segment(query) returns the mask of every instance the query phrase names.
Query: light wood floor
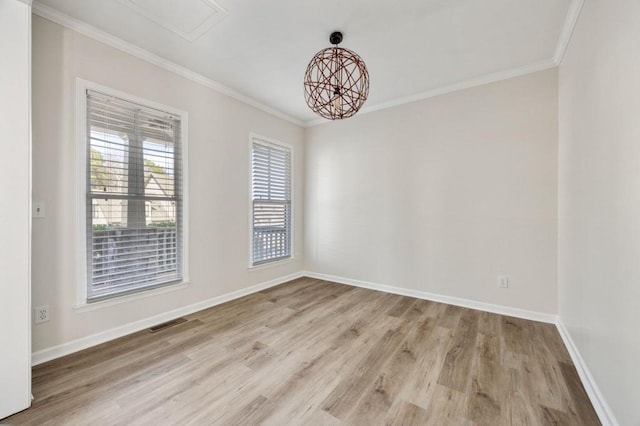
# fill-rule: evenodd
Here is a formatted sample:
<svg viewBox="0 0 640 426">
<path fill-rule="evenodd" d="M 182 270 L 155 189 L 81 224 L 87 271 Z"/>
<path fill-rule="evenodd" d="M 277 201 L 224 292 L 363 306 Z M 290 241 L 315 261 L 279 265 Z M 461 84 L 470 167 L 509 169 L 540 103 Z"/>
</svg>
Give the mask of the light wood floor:
<svg viewBox="0 0 640 426">
<path fill-rule="evenodd" d="M 241 425 L 263 424 L 282 425 L 294 424 L 513 425 L 600 425 L 555 326 L 385 293 L 304 278 L 185 317 L 188 321 L 153 333 L 143 331 L 33 368 L 33 408 L 3 420 L 3 424 L 169 425 L 202 424 Z"/>
</svg>

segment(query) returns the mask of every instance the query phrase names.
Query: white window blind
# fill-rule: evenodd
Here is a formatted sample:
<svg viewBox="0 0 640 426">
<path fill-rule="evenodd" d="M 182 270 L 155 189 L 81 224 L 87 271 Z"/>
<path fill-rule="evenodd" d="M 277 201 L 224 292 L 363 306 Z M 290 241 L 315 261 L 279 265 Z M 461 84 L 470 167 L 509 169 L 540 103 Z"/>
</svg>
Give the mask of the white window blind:
<svg viewBox="0 0 640 426">
<path fill-rule="evenodd" d="M 291 257 L 291 149 L 281 145 L 270 143 L 254 138 L 252 145 L 252 214 L 253 219 L 252 242 L 252 262 L 254 266 L 268 262 Z"/>
<path fill-rule="evenodd" d="M 91 301 L 180 281 L 183 273 L 182 199 L 181 140 L 181 118 L 169 113 L 91 90 L 86 90 L 87 128 L 87 192 L 86 197 L 87 215 L 87 300 Z"/>
</svg>

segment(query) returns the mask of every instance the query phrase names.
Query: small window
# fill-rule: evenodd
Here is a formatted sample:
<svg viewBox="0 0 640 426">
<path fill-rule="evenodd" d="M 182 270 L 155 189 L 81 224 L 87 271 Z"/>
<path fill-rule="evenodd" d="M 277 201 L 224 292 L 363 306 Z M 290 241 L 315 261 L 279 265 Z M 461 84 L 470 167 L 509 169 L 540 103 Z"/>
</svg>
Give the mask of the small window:
<svg viewBox="0 0 640 426">
<path fill-rule="evenodd" d="M 179 282 L 183 279 L 183 253 L 182 134 L 183 116 L 98 91 L 84 89 L 86 100 L 86 159 L 87 163 L 86 186 L 87 225 L 86 229 L 87 265 L 86 300 L 90 302 L 127 293 Z"/>
<path fill-rule="evenodd" d="M 254 137 L 252 141 L 252 237 L 251 264 L 254 266 L 291 257 L 292 206 L 291 201 L 291 148 L 279 143 L 270 142 Z"/>
</svg>

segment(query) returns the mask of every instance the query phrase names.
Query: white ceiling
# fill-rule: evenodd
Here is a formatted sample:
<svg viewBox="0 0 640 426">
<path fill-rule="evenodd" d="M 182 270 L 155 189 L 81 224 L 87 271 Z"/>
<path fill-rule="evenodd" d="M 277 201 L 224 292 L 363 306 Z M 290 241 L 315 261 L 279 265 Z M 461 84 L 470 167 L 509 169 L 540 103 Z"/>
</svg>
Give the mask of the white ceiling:
<svg viewBox="0 0 640 426">
<path fill-rule="evenodd" d="M 36 13 L 92 35 L 116 45 L 128 45 L 104 34 L 106 33 L 147 51 L 143 54 L 169 64 L 169 68 L 190 70 L 232 95 L 275 110 L 299 122 L 312 122 L 319 118 L 306 107 L 303 94 L 303 77 L 308 62 L 317 51 L 329 46 L 328 35 L 335 30 L 341 30 L 345 36 L 341 46 L 355 51 L 366 61 L 370 75 L 370 94 L 363 111 L 377 109 L 447 91 L 554 66 L 559 64 L 583 0 L 327 0 L 321 1 L 291 0 L 40 0 L 33 5 Z"/>
</svg>

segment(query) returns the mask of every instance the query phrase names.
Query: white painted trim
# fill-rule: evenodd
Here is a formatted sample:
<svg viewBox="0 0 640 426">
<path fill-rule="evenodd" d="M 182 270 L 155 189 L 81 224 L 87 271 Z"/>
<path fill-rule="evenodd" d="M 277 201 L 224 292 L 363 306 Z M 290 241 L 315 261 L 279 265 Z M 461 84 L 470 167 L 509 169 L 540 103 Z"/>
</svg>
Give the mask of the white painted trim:
<svg viewBox="0 0 640 426">
<path fill-rule="evenodd" d="M 33 0 L 17 0 L 31 7 L 33 2 Z"/>
<path fill-rule="evenodd" d="M 553 57 L 520 67 L 513 68 L 458 82 L 445 86 L 439 87 L 417 94 L 399 98 L 367 107 L 363 107 L 358 113 L 359 115 L 390 108 L 462 90 L 545 70 L 557 67 L 561 64 L 565 53 L 578 20 L 584 1 L 585 0 L 571 0 L 565 21 L 559 37 Z M 331 122 L 332 121 L 320 118 L 312 120 L 306 122 L 304 127 L 310 127 Z"/>
<path fill-rule="evenodd" d="M 75 166 L 76 168 L 75 179 L 76 198 L 75 221 L 76 257 L 75 270 L 75 307 L 86 303 L 87 297 L 87 268 L 86 245 L 86 172 L 87 154 L 86 150 L 87 128 L 86 103 L 86 96 L 83 89 L 86 88 L 86 81 L 76 78 L 75 95 L 76 145 L 76 157 Z"/>
<path fill-rule="evenodd" d="M 578 19 L 584 3 L 584 0 L 572 0 L 565 21 L 564 25 L 557 44 L 554 56 L 554 62 L 559 66 L 563 59 L 569 44 L 572 35 L 577 24 Z"/>
<path fill-rule="evenodd" d="M 307 277 L 416 298 L 530 320 L 555 324 L 574 364 L 587 393 L 601 421 L 604 426 L 619 426 L 615 416 L 604 398 L 588 368 L 560 318 L 555 315 L 474 301 L 466 299 L 419 291 L 336 276 L 308 271 L 294 273 L 200 302 L 107 330 L 99 333 L 32 353 L 32 365 L 37 365 L 150 327 L 168 321 L 270 288 L 301 277 Z"/>
<path fill-rule="evenodd" d="M 27 184 L 29 197 L 28 206 L 28 210 L 31 214 L 32 210 L 33 196 L 33 88 L 32 67 L 33 61 L 32 56 L 32 40 L 33 36 L 32 23 L 32 14 L 29 14 L 28 21 L 28 73 L 29 77 L 28 90 L 29 99 L 28 104 L 28 173 L 29 175 Z M 32 241 L 33 231 L 33 219 L 30 219 L 28 227 L 28 240 L 27 245 L 28 255 L 28 259 L 27 263 L 28 267 L 28 281 L 26 290 L 28 295 L 28 304 L 31 308 L 33 304 L 32 275 L 32 255 L 33 245 Z M 27 354 L 32 352 L 33 343 L 32 342 L 32 309 L 29 309 L 28 322 L 28 333 L 29 337 L 28 342 Z M 33 395 L 32 372 L 29 370 L 29 383 L 28 390 L 31 397 L 30 402 L 34 399 Z M 21 0 L 31 9 L 32 0 Z"/>
<path fill-rule="evenodd" d="M 242 297 L 255 293 L 260 291 L 304 276 L 301 272 L 297 272 L 249 287 L 176 309 L 88 336 L 32 353 L 32 365 L 37 365 L 108 341 L 184 316 Z"/>
<path fill-rule="evenodd" d="M 559 333 L 568 351 L 584 387 L 599 418 L 603 426 L 618 426 L 619 424 L 613 412 L 601 392 L 595 380 L 591 374 L 586 363 L 582 357 L 560 317 L 557 318 L 556 325 Z"/>
<path fill-rule="evenodd" d="M 555 60 L 549 59 L 521 67 L 506 70 L 459 82 L 446 86 L 435 88 L 431 90 L 413 95 L 398 98 L 385 102 L 373 105 L 369 107 L 365 106 L 359 111 L 357 115 L 361 115 L 376 111 L 387 109 L 407 104 L 454 92 L 508 79 L 557 67 Z M 330 123 L 330 120 L 322 119 L 316 119 L 306 122 L 305 127 L 310 127 L 321 124 Z"/>
<path fill-rule="evenodd" d="M 264 104 L 217 81 L 208 78 L 187 68 L 177 64 L 90 25 L 80 21 L 35 0 L 32 10 L 37 15 L 119 50 L 171 72 L 182 77 L 209 88 L 229 97 L 279 118 L 299 126 L 304 126 L 304 122 Z"/>
<path fill-rule="evenodd" d="M 308 271 L 304 271 L 303 275 L 307 277 L 365 288 L 390 293 L 427 300 L 493 313 L 535 321 L 555 324 L 557 320 L 557 316 L 553 314 L 532 311 L 500 305 L 497 305 L 444 295 L 414 290 L 364 281 Z"/>
<path fill-rule="evenodd" d="M 97 28 L 80 21 L 39 2 L 35 1 L 32 9 L 35 14 L 98 41 L 162 68 L 173 73 L 209 88 L 277 117 L 302 127 L 308 127 L 331 122 L 324 119 L 315 119 L 306 121 L 300 120 L 262 103 L 227 86 L 123 40 Z M 555 52 L 553 57 L 539 62 L 486 75 L 458 82 L 413 95 L 398 98 L 363 108 L 358 115 L 390 108 L 469 88 L 520 76 L 556 67 L 560 64 L 576 24 L 584 0 L 572 0 Z"/>
<path fill-rule="evenodd" d="M 89 303 L 86 302 L 74 305 L 73 309 L 79 313 L 97 310 L 134 301 L 151 297 L 166 293 L 184 289 L 188 287 L 190 283 L 184 281 L 149 289 L 144 289 L 138 292 L 124 294 L 120 296 L 116 296 L 107 299 Z"/>
<path fill-rule="evenodd" d="M 581 381 L 600 420 L 604 426 L 619 426 L 616 418 L 599 389 L 585 362 L 581 356 L 563 323 L 560 317 L 556 315 L 491 304 L 465 299 L 380 284 L 308 271 L 304 271 L 303 275 L 307 277 L 345 284 L 368 289 L 417 298 L 499 314 L 530 320 L 555 324 L 576 368 Z"/>
<path fill-rule="evenodd" d="M 258 271 L 263 269 L 267 269 L 285 264 L 291 263 L 298 259 L 293 257 L 293 253 L 290 257 L 274 261 L 261 264 L 255 266 L 251 265 L 251 261 L 250 264 L 248 268 L 249 271 Z"/>
</svg>

